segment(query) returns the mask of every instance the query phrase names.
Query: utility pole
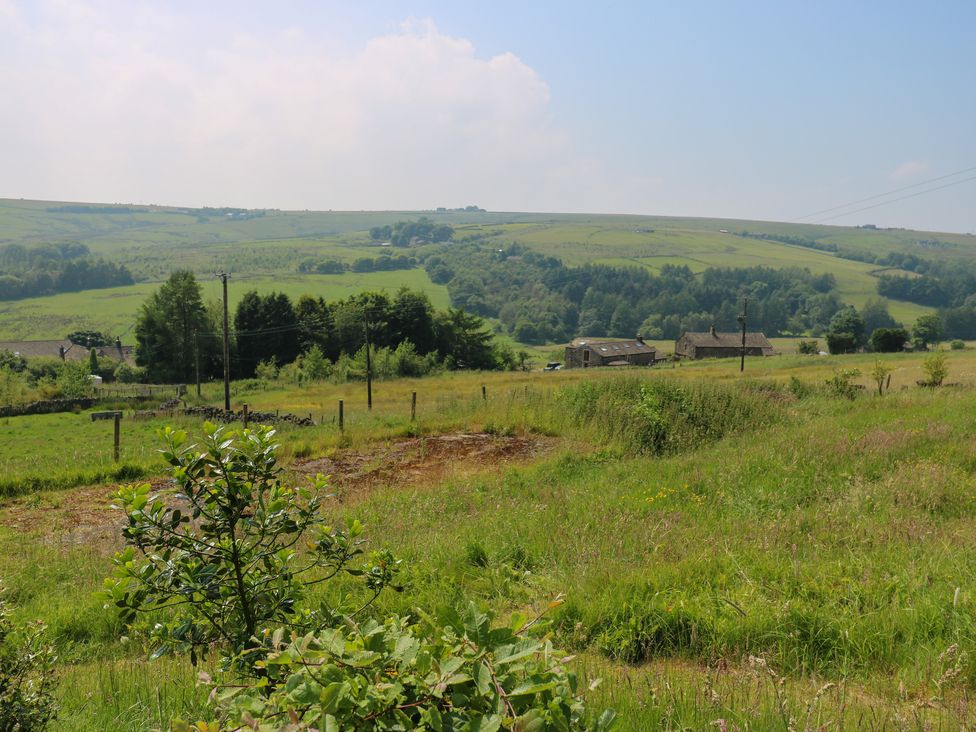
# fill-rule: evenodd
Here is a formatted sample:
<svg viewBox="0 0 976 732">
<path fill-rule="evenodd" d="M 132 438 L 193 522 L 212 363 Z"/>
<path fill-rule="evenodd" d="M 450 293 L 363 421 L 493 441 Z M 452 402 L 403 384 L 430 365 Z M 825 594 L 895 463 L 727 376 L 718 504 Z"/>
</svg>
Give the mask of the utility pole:
<svg viewBox="0 0 976 732">
<path fill-rule="evenodd" d="M 741 349 L 740 372 L 744 371 L 746 351 L 747 316 L 748 297 L 743 298 L 743 310 L 741 315 L 737 318 L 741 325 Z"/>
<path fill-rule="evenodd" d="M 201 395 L 200 363 L 199 332 L 194 332 L 195 358 L 196 395 L 197 394 L 198 399 Z"/>
<path fill-rule="evenodd" d="M 364 331 L 366 355 L 367 400 L 367 407 L 371 412 L 372 406 L 372 376 L 370 346 L 370 335 L 368 313 L 364 312 Z"/>
<path fill-rule="evenodd" d="M 230 375 L 229 342 L 228 307 L 227 280 L 230 276 L 228 273 L 222 272 L 216 275 L 221 278 L 223 289 L 223 343 L 224 377 L 224 410 L 230 412 Z"/>
</svg>

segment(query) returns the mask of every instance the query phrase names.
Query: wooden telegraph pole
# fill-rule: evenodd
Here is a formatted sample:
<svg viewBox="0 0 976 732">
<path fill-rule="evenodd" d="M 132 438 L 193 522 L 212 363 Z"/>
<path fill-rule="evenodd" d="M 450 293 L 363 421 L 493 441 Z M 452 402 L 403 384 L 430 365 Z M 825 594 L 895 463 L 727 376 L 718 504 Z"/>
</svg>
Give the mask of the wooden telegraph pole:
<svg viewBox="0 0 976 732">
<path fill-rule="evenodd" d="M 746 351 L 747 318 L 747 311 L 748 299 L 746 296 L 743 300 L 743 310 L 741 315 L 737 318 L 741 325 L 741 349 L 740 372 L 744 371 Z"/>
<path fill-rule="evenodd" d="M 199 332 L 195 332 L 194 337 L 195 372 L 196 384 L 196 394 L 199 399 L 201 395 L 200 360 L 200 355 Z"/>
<path fill-rule="evenodd" d="M 223 290 L 223 344 L 224 388 L 224 410 L 230 412 L 230 375 L 229 342 L 228 305 L 227 281 L 230 276 L 228 273 L 222 272 L 216 275 L 221 278 Z"/>
<path fill-rule="evenodd" d="M 368 315 L 364 310 L 364 330 L 365 338 L 366 360 L 367 397 L 367 407 L 371 412 L 372 406 L 372 376 L 370 346 L 370 327 Z"/>
</svg>

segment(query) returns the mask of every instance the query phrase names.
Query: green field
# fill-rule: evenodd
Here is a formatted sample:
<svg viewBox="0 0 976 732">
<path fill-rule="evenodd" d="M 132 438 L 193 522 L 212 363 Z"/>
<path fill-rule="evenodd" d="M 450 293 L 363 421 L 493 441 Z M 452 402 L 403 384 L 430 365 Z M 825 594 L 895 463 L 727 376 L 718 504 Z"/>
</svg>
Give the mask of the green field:
<svg viewBox="0 0 976 732">
<path fill-rule="evenodd" d="M 697 272 L 711 266 L 740 267 L 758 265 L 808 268 L 814 273 L 831 272 L 837 277 L 839 295 L 857 307 L 876 294 L 876 266 L 793 245 L 738 237 L 721 230 L 807 237 L 878 255 L 896 251 L 942 260 L 969 258 L 976 252 L 976 238 L 970 235 L 713 219 L 636 216 L 603 216 L 533 213 L 334 212 L 268 211 L 262 216 L 240 220 L 217 214 L 202 215 L 168 207 L 141 207 L 134 213 L 55 213 L 45 210 L 60 203 L 3 199 L 0 203 L 0 244 L 76 240 L 85 243 L 96 254 L 127 265 L 142 282 L 130 288 L 81 292 L 0 304 L 0 338 L 59 337 L 76 328 L 126 332 L 143 297 L 176 267 L 191 268 L 208 286 L 208 297 L 215 294 L 212 273 L 230 270 L 236 298 L 249 286 L 261 291 L 282 290 L 295 297 L 306 292 L 332 299 L 368 289 L 394 289 L 401 284 L 426 290 L 439 308 L 447 304 L 445 289 L 432 284 L 420 271 L 299 277 L 297 267 L 304 260 L 338 259 L 345 262 L 379 254 L 365 233 L 371 227 L 426 215 L 456 227 L 458 240 L 472 235 L 503 245 L 515 241 L 574 265 L 590 262 L 643 267 L 655 271 L 665 264 L 684 264 Z M 911 303 L 891 301 L 888 308 L 896 319 L 910 325 L 926 308 Z"/>
<path fill-rule="evenodd" d="M 417 457 L 421 460 L 436 436 L 487 433 L 498 446 L 517 438 L 531 449 L 489 460 L 461 452 L 415 471 L 400 457 L 377 479 L 347 477 L 331 515 L 363 519 L 371 547 L 391 547 L 408 566 L 405 592 L 385 595 L 375 610 L 379 614 L 476 602 L 501 614 L 538 607 L 561 594 L 566 601 L 554 614 L 557 641 L 577 655 L 574 665 L 585 677 L 606 679 L 589 697 L 590 708 L 616 707 L 627 729 L 709 729 L 719 718 L 735 729 L 803 729 L 963 729 L 976 721 L 971 695 L 976 685 L 976 471 L 972 453 L 973 410 L 976 405 L 976 355 L 968 351 L 947 353 L 951 387 L 920 389 L 923 355 L 903 354 L 884 358 L 893 369 L 891 391 L 881 398 L 872 391 L 870 356 L 750 358 L 743 376 L 735 359 L 651 369 L 456 374 L 376 383 L 373 412 L 366 411 L 363 384 L 234 386 L 234 403 L 314 414 L 320 426 L 282 430 L 282 455 L 289 470 L 299 459 L 349 455 L 370 469 L 382 467 L 395 446 L 420 435 Z M 139 635 L 123 630 L 95 593 L 108 573 L 121 526 L 107 505 L 114 480 L 90 478 L 109 469 L 110 426 L 83 413 L 0 419 L 0 436 L 10 448 L 0 458 L 7 495 L 23 486 L 26 496 L 0 498 L 0 572 L 19 618 L 44 618 L 61 657 L 59 730 L 166 729 L 174 716 L 205 716 L 205 691 L 195 686 L 196 671 L 182 658 L 148 661 Z M 577 410 L 581 382 L 610 396 L 665 381 L 705 400 L 707 419 L 735 404 L 753 418 L 724 423 L 724 437 L 704 435 L 664 456 L 642 454 L 615 424 L 634 415 L 620 404 L 584 418 Z M 123 461 L 133 473 L 158 474 L 156 429 L 172 419 L 137 420 L 123 419 Z M 855 367 L 865 388 L 854 400 L 827 394 L 822 384 L 838 369 Z M 341 435 L 333 419 L 338 398 L 346 400 L 347 430 Z M 32 478 L 55 478 L 64 490 L 33 492 Z M 409 421 L 410 393 L 418 392 L 417 422 Z M 484 550 L 485 562 L 469 561 L 474 544 Z M 220 387 L 208 384 L 204 396 L 216 401 Z M 180 417 L 177 423 L 196 431 L 198 424 Z"/>
</svg>

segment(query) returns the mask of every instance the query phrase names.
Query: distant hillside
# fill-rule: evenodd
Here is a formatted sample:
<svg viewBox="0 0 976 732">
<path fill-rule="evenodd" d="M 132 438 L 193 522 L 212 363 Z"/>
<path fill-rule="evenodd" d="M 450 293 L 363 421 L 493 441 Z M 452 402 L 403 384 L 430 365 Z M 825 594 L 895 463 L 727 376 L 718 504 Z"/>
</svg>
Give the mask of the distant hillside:
<svg viewBox="0 0 976 732">
<path fill-rule="evenodd" d="M 26 246 L 73 241 L 83 243 L 93 255 L 128 268 L 139 282 L 130 288 L 74 293 L 0 304 L 0 337 L 62 337 L 67 329 L 101 328 L 117 333 L 130 325 L 144 293 L 176 267 L 191 268 L 203 277 L 223 269 L 233 272 L 232 286 L 240 292 L 252 286 L 264 292 L 278 287 L 293 293 L 305 291 L 331 299 L 338 294 L 374 288 L 395 289 L 399 281 L 428 290 L 440 303 L 447 297 L 442 286 L 432 283 L 423 270 L 316 275 L 299 273 L 302 263 L 332 260 L 349 265 L 358 259 L 380 256 L 381 248 L 368 236 L 369 229 L 423 216 L 455 228 L 457 242 L 473 239 L 502 246 L 517 243 L 570 264 L 598 263 L 645 268 L 656 274 L 664 264 L 686 265 L 695 273 L 710 267 L 805 267 L 815 274 L 833 273 L 841 299 L 858 306 L 876 295 L 879 274 L 899 274 L 899 268 L 880 263 L 893 253 L 941 261 L 972 260 L 976 252 L 975 236 L 894 229 L 879 229 L 717 219 L 636 216 L 490 212 L 466 210 L 414 212 L 357 212 L 250 210 L 234 208 L 195 208 L 0 199 L 0 243 Z M 889 307 L 895 318 L 909 323 L 928 309 L 914 303 L 892 300 Z"/>
</svg>

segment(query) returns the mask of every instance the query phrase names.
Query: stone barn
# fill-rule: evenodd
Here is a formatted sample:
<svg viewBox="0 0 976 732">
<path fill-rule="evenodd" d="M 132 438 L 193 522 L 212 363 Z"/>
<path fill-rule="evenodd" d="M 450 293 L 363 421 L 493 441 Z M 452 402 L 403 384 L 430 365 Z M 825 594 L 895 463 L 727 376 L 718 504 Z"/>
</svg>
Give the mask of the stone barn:
<svg viewBox="0 0 976 732">
<path fill-rule="evenodd" d="M 675 357 L 693 359 L 740 357 L 742 350 L 742 332 L 717 332 L 713 326 L 708 332 L 687 332 L 675 341 Z M 774 353 L 772 345 L 763 333 L 746 332 L 746 356 L 768 356 Z"/>
<path fill-rule="evenodd" d="M 645 343 L 641 335 L 633 340 L 614 341 L 583 338 L 574 340 L 565 350 L 565 363 L 567 368 L 582 367 L 642 365 L 649 366 L 654 364 L 656 357 L 656 350 L 654 346 Z"/>
</svg>

